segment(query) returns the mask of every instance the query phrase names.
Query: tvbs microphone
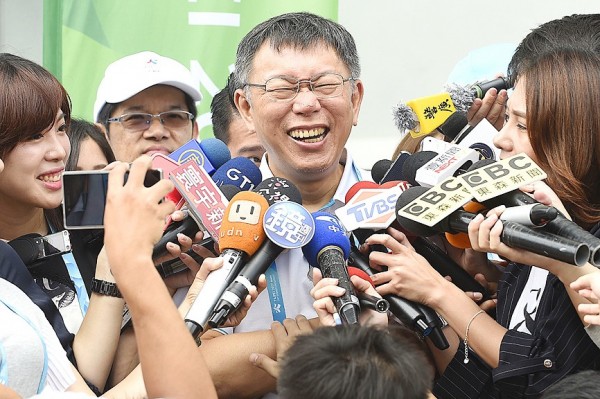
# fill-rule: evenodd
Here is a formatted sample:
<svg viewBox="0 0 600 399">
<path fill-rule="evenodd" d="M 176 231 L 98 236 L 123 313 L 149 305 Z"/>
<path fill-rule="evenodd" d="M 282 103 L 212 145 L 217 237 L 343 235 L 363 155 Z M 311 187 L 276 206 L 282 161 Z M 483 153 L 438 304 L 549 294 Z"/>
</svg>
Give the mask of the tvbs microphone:
<svg viewBox="0 0 600 399">
<path fill-rule="evenodd" d="M 337 312 L 343 324 L 357 324 L 360 311 L 360 305 L 354 287 L 350 281 L 346 265 L 346 260 L 350 250 L 350 242 L 336 217 L 324 212 L 316 212 L 312 214 L 315 222 L 315 234 L 310 242 L 302 248 L 305 257 L 311 266 L 319 268 L 324 278 L 336 278 L 339 286 L 345 289 L 344 295 L 332 298 Z"/>
<path fill-rule="evenodd" d="M 213 328 L 223 324 L 231 314 L 235 312 L 249 293 L 250 287 L 257 284 L 259 276 L 264 273 L 284 249 L 299 248 L 311 239 L 314 233 L 314 223 L 309 212 L 299 204 L 302 200 L 300 192 L 292 183 L 285 179 L 277 177 L 272 177 L 259 184 L 256 189 L 260 195 L 265 194 L 268 198 L 269 207 L 266 211 L 263 221 L 263 227 L 267 237 L 259 248 L 248 261 L 220 298 L 208 323 Z"/>
<path fill-rule="evenodd" d="M 590 253 L 589 247 L 581 243 L 537 230 L 512 222 L 504 222 L 500 240 L 508 246 L 529 250 L 528 251 L 575 265 L 580 266 L 586 263 Z M 429 227 L 417 221 L 412 220 L 402 215 L 421 213 L 426 210 L 413 201 L 425 193 L 428 189 L 424 187 L 413 187 L 403 192 L 398 199 L 396 207 L 397 220 L 403 228 L 415 235 L 428 236 L 434 235 L 438 232 L 447 232 L 454 233 L 458 232 L 467 233 L 469 224 L 476 215 L 462 210 L 457 210 L 433 226 Z M 411 210 L 413 206 L 420 208 Z"/>
<path fill-rule="evenodd" d="M 238 274 L 247 258 L 255 253 L 265 239 L 265 234 L 261 224 L 268 204 L 262 196 L 252 192 L 241 192 L 232 198 L 226 209 L 219 234 L 220 238 L 219 244 L 223 266 L 209 274 L 202 289 L 186 315 L 185 320 L 186 325 L 195 339 L 200 335 L 209 319 L 217 302 L 225 290 Z"/>
<path fill-rule="evenodd" d="M 595 266 L 600 266 L 600 239 L 596 237 L 559 213 L 558 213 L 554 219 L 549 221 L 544 225 L 544 229 L 559 236 L 564 237 L 579 242 L 585 243 L 590 248 L 589 261 Z M 515 190 L 487 200 L 483 203 L 486 207 L 491 208 L 502 205 L 509 206 L 516 206 L 536 204 L 539 203 L 535 199 L 519 190 Z M 486 172 L 490 168 L 494 168 L 493 161 L 489 160 L 481 160 L 472 165 L 468 171 L 482 169 L 482 176 L 488 175 L 494 171 Z"/>
</svg>

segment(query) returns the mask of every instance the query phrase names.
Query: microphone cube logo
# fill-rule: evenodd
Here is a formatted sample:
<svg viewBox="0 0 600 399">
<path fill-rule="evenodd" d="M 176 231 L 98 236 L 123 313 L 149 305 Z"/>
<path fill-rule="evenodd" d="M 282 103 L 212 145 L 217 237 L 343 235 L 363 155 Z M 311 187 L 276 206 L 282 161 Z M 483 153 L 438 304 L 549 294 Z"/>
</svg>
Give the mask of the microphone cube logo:
<svg viewBox="0 0 600 399">
<path fill-rule="evenodd" d="M 302 206 L 294 202 L 286 201 L 282 201 L 274 204 L 269 207 L 265 213 L 263 225 L 267 237 L 276 244 L 283 248 L 291 249 L 302 247 L 313 238 L 315 228 L 315 224 L 312 215 Z"/>
<path fill-rule="evenodd" d="M 348 231 L 352 231 L 361 228 L 379 229 L 389 227 L 391 223 L 395 220 L 395 206 L 398 198 L 403 190 L 398 185 L 390 188 L 368 188 L 359 190 L 344 207 L 337 209 L 335 213 Z"/>
</svg>

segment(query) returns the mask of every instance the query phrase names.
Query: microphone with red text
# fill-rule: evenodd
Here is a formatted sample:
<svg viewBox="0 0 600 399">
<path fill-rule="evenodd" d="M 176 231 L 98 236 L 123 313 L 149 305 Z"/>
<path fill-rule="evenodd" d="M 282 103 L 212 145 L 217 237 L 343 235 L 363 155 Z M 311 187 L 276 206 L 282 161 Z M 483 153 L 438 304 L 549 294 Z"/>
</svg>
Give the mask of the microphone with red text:
<svg viewBox="0 0 600 399">
<path fill-rule="evenodd" d="M 185 324 L 196 339 L 202 332 L 212 313 L 217 302 L 225 290 L 238 274 L 248 258 L 256 252 L 266 237 L 261 224 L 268 204 L 262 196 L 253 192 L 243 191 L 234 196 L 226 208 L 219 234 L 219 248 L 221 252 L 220 256 L 223 260 L 223 266 L 209 274 L 203 287 L 185 317 Z"/>
<path fill-rule="evenodd" d="M 249 292 L 252 285 L 256 286 L 260 275 L 266 272 L 269 267 L 284 249 L 299 248 L 311 239 L 314 233 L 314 224 L 311 214 L 301 205 L 302 199 L 299 190 L 288 180 L 277 177 L 271 177 L 258 185 L 255 190 L 266 198 L 270 206 L 266 211 L 263 221 L 263 227 L 267 237 L 259 248 L 248 261 L 220 298 L 208 322 L 209 326 L 213 328 L 223 324 L 241 305 Z"/>
<path fill-rule="evenodd" d="M 376 311 L 380 313 L 386 313 L 389 309 L 389 302 L 385 299 L 370 295 L 363 292 L 358 292 L 357 295 L 359 299 L 359 303 L 362 309 L 367 308 Z M 356 267 L 348 266 L 348 273 L 350 277 L 356 276 L 366 281 L 374 288 L 376 288 L 370 276 L 362 270 Z"/>
<path fill-rule="evenodd" d="M 179 164 L 192 160 L 200 166 L 210 175 L 211 175 L 226 162 L 232 158 L 228 146 L 222 141 L 215 138 L 208 138 L 201 141 L 192 139 L 167 156 Z"/>
<path fill-rule="evenodd" d="M 312 214 L 315 224 L 315 233 L 312 239 L 302 249 L 305 257 L 310 265 L 320 269 L 324 278 L 334 278 L 338 280 L 338 286 L 345 289 L 345 293 L 340 297 L 332 297 L 335 308 L 343 324 L 357 324 L 360 311 L 360 305 L 354 287 L 350 281 L 346 265 L 346 260 L 350 250 L 350 242 L 336 217 L 326 212 L 316 212 Z"/>
<path fill-rule="evenodd" d="M 581 243 L 537 230 L 512 222 L 503 222 L 503 229 L 500 238 L 502 242 L 511 247 L 524 249 L 528 251 L 575 265 L 580 266 L 586 263 L 590 253 L 589 247 Z M 409 189 L 402 193 L 398 199 L 396 206 L 397 219 L 402 228 L 417 236 L 431 236 L 441 232 L 454 233 L 458 232 L 467 233 L 469 224 L 477 215 L 459 209 L 434 225 L 430 227 L 421 222 L 410 219 L 415 218 L 427 210 L 416 200 L 429 190 L 425 187 L 416 186 Z"/>
<path fill-rule="evenodd" d="M 261 172 L 255 164 L 246 158 L 241 161 L 238 157 L 225 162 L 213 175 L 212 178 L 216 185 L 210 185 L 208 180 L 198 183 L 199 187 L 198 192 L 207 193 L 210 187 L 214 191 L 220 190 L 215 186 L 235 186 L 244 191 L 249 190 L 259 183 L 262 178 Z M 189 237 L 193 237 L 203 227 L 196 222 L 194 218 L 188 217 L 183 220 L 178 222 L 174 222 L 166 229 L 158 243 L 154 246 L 152 259 L 155 260 L 168 254 L 166 244 L 170 242 L 178 244 L 177 234 L 183 234 Z M 197 210 L 202 213 L 206 213 L 211 211 L 211 207 L 201 206 L 197 206 L 193 203 L 188 203 L 188 208 L 196 206 Z M 220 195 L 214 195 L 214 200 L 219 201 Z M 230 187 L 225 189 L 231 191 Z"/>
<path fill-rule="evenodd" d="M 388 294 L 383 296 L 389 303 L 391 313 L 404 325 L 424 337 L 428 337 L 437 349 L 443 350 L 448 348 L 449 344 L 445 336 L 441 330 L 441 321 L 434 311 L 427 307 L 393 294 Z M 352 245 L 348 260 L 348 265 L 358 268 L 370 276 L 374 276 L 374 270 L 370 267 L 367 255 L 360 252 Z M 427 310 L 433 314 L 425 314 Z"/>
<path fill-rule="evenodd" d="M 547 221 L 544 225 L 545 230 L 562 237 L 586 244 L 590 248 L 589 261 L 595 266 L 600 266 L 600 239 L 567 218 L 559 212 L 552 220 Z M 486 207 L 493 208 L 502 205 L 510 207 L 539 204 L 534 198 L 519 190 L 514 190 L 489 199 L 483 202 Z M 481 170 L 481 180 L 476 184 L 485 184 L 486 175 L 489 179 L 502 172 L 496 168 L 495 164 L 492 160 L 484 159 L 473 164 L 467 171 Z"/>
</svg>

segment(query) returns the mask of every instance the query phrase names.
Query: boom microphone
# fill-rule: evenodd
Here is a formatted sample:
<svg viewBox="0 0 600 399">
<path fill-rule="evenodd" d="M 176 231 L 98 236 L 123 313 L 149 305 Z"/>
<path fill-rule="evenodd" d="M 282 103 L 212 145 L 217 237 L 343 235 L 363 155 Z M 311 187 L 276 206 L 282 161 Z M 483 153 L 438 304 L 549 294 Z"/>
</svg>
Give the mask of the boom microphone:
<svg viewBox="0 0 600 399">
<path fill-rule="evenodd" d="M 262 227 L 262 221 L 268 204 L 262 196 L 252 192 L 241 192 L 234 196 L 226 208 L 219 235 L 219 244 L 223 266 L 209 274 L 203 287 L 185 317 L 185 322 L 192 335 L 196 339 L 204 329 L 207 322 L 210 317 L 217 302 L 225 290 L 237 275 L 248 257 L 254 254 L 263 242 L 266 236 Z"/>
<path fill-rule="evenodd" d="M 350 249 L 350 243 L 343 229 L 335 217 L 325 212 L 316 212 L 312 214 L 315 222 L 315 235 L 302 249 L 305 257 L 310 265 L 320 269 L 324 278 L 337 278 L 339 287 L 345 288 L 345 293 L 340 297 L 332 297 L 333 302 L 343 324 L 357 324 L 360 311 L 360 305 L 354 288 L 349 279 L 346 263 Z"/>
<path fill-rule="evenodd" d="M 544 233 L 513 222 L 504 222 L 500 241 L 511 247 L 524 249 L 534 253 L 549 257 L 578 266 L 584 265 L 589 257 L 589 249 L 586 245 L 548 233 Z M 476 215 L 462 210 L 457 210 L 435 225 L 430 227 L 403 216 L 404 212 L 400 212 L 406 205 L 408 214 L 421 213 L 425 211 L 421 206 L 414 204 L 415 200 L 429 190 L 424 187 L 412 187 L 402 193 L 398 199 L 396 207 L 397 220 L 403 228 L 416 235 L 431 236 L 439 232 L 448 232 L 453 233 L 460 232 L 467 233 L 469 224 Z M 420 209 L 412 209 L 413 205 Z"/>
</svg>

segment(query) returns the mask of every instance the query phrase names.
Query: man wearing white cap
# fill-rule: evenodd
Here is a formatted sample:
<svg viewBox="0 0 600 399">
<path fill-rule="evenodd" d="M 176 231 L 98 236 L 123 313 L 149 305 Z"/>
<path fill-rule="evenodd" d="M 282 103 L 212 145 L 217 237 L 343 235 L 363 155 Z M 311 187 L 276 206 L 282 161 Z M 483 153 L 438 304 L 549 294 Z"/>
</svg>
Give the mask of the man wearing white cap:
<svg viewBox="0 0 600 399">
<path fill-rule="evenodd" d="M 94 120 L 105 126 L 108 139 L 118 161 L 130 162 L 144 154 L 151 155 L 155 153 L 169 154 L 197 135 L 198 129 L 195 120 L 197 114 L 196 103 L 202 99 L 197 82 L 187 68 L 175 60 L 146 51 L 124 57 L 107 66 L 104 77 L 98 88 L 94 109 Z"/>
</svg>

